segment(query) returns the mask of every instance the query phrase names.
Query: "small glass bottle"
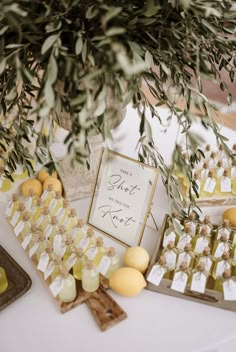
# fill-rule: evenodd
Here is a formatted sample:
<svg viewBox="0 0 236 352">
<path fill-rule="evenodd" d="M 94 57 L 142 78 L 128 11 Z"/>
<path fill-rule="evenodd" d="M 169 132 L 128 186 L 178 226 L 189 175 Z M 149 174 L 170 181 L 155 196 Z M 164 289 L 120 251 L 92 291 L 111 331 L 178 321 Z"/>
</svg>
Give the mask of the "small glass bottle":
<svg viewBox="0 0 236 352">
<path fill-rule="evenodd" d="M 230 269 L 226 269 L 221 276 L 218 276 L 215 280 L 214 286 L 214 290 L 218 291 L 223 293 L 223 284 L 225 281 L 230 279 L 231 278 L 231 274 L 232 274 Z"/>
<path fill-rule="evenodd" d="M 22 219 L 17 225 L 14 229 L 14 231 L 17 237 L 19 236 L 19 238 L 22 242 L 23 241 L 25 237 L 29 234 L 31 229 L 30 214 L 28 211 L 25 211 L 23 214 Z"/>
<path fill-rule="evenodd" d="M 60 256 L 59 256 L 54 253 L 53 258 L 51 262 L 50 264 L 49 262 L 49 266 L 51 266 L 51 270 L 52 270 L 51 274 L 49 276 L 49 281 L 54 281 L 56 277 L 60 275 L 61 270 L 64 265 Z M 49 275 L 47 274 L 49 273 L 45 272 L 46 275 Z M 47 278 L 45 277 L 44 277 L 45 279 Z"/>
<path fill-rule="evenodd" d="M 101 260 L 105 253 L 105 250 L 103 241 L 102 237 L 97 237 L 95 245 L 89 247 L 85 253 L 86 257 L 90 260 L 92 260 L 95 266 L 97 267 L 99 264 Z"/>
<path fill-rule="evenodd" d="M 160 256 L 159 261 L 155 264 L 153 266 L 147 278 L 147 281 L 155 285 L 155 286 L 159 286 L 162 280 L 169 271 L 169 270 L 166 264 L 166 260 L 164 256 Z"/>
<path fill-rule="evenodd" d="M 209 167 L 209 169 L 215 169 L 217 166 L 217 154 L 215 152 L 211 152 L 210 158 L 208 163 Z"/>
<path fill-rule="evenodd" d="M 66 218 L 64 222 L 64 226 L 66 227 L 68 231 L 72 230 L 77 224 L 77 215 L 76 210 L 75 208 L 71 208 L 69 211 L 68 217 Z"/>
<path fill-rule="evenodd" d="M 207 248 L 210 244 L 210 238 L 208 235 L 208 230 L 206 226 L 205 226 L 201 228 L 201 232 L 193 239 L 193 244 L 194 252 L 197 254 L 202 254 L 206 246 Z"/>
<path fill-rule="evenodd" d="M 21 202 L 20 201 L 18 208 L 15 212 L 11 219 L 10 224 L 14 227 L 22 220 L 23 214 L 25 210 L 25 207 L 23 203 Z"/>
<path fill-rule="evenodd" d="M 45 230 L 50 223 L 51 221 L 51 216 L 48 206 L 44 206 L 42 213 L 39 218 L 37 222 L 36 221 L 37 226 L 41 228 L 43 232 L 44 230 L 45 232 Z"/>
<path fill-rule="evenodd" d="M 185 222 L 185 227 L 189 227 L 190 228 L 190 232 L 188 232 L 192 237 L 195 236 L 197 227 L 196 214 L 193 212 L 191 212 L 188 219 Z"/>
<path fill-rule="evenodd" d="M 33 189 L 29 189 L 28 194 L 28 196 L 24 199 L 24 203 L 26 210 L 29 210 L 33 208 L 37 203 L 38 196 L 35 195 Z"/>
<path fill-rule="evenodd" d="M 64 225 L 60 225 L 58 228 L 58 232 L 55 235 L 53 239 L 53 249 L 55 253 L 56 254 L 62 257 L 64 256 L 66 249 L 66 240 L 68 236 L 68 234 L 66 230 Z"/>
<path fill-rule="evenodd" d="M 188 267 L 186 262 L 182 262 L 179 268 L 176 269 L 174 273 L 173 280 L 171 285 L 171 289 L 172 289 L 179 292 L 184 293 L 190 275 L 190 271 Z"/>
<path fill-rule="evenodd" d="M 224 219 L 221 226 L 219 226 L 217 230 L 216 239 L 219 240 L 222 234 L 226 234 L 227 238 L 227 240 L 229 240 L 231 231 L 230 224 L 228 219 Z"/>
<path fill-rule="evenodd" d="M 219 240 L 215 240 L 214 242 L 213 249 L 212 253 L 214 258 L 220 258 L 223 254 L 226 251 L 230 251 L 231 249 L 231 247 L 228 241 L 228 237 L 226 233 L 223 233 L 220 238 Z"/>
<path fill-rule="evenodd" d="M 38 247 L 35 253 L 37 259 L 37 263 L 38 262 L 42 253 L 45 252 L 46 248 L 46 245 L 47 243 L 45 239 L 45 236 L 43 232 L 40 232 L 38 236 Z"/>
<path fill-rule="evenodd" d="M 44 206 L 49 206 L 49 205 L 51 201 L 51 199 L 55 198 L 55 192 L 52 184 L 49 184 L 46 190 L 44 190 L 42 196 L 41 194 L 41 198 L 44 204 Z"/>
<path fill-rule="evenodd" d="M 82 270 L 82 287 L 84 291 L 88 292 L 92 292 L 96 291 L 99 287 L 99 274 L 98 270 L 94 265 L 92 261 L 88 260 Z"/>
<path fill-rule="evenodd" d="M 28 247 L 31 248 L 34 243 L 34 239 L 37 237 L 40 230 L 38 229 L 36 224 L 31 224 L 29 232 L 27 235 L 25 235 L 24 239 L 21 244 L 22 247 L 25 251 Z"/>
<path fill-rule="evenodd" d="M 96 241 L 96 238 L 94 232 L 92 228 L 88 228 L 86 234 L 85 238 L 84 236 L 78 243 L 78 246 L 82 248 L 84 252 L 90 247 L 95 245 Z"/>
<path fill-rule="evenodd" d="M 203 182 L 203 186 L 201 192 L 201 197 L 210 197 L 214 194 L 216 186 L 216 180 L 213 176 L 213 171 L 209 171 L 207 179 Z"/>
<path fill-rule="evenodd" d="M 188 242 L 185 246 L 183 251 L 178 254 L 178 257 L 176 267 L 179 268 L 182 262 L 186 262 L 189 269 L 193 268 L 195 260 L 195 255 L 192 250 L 192 245 L 189 243 Z"/>
<path fill-rule="evenodd" d="M 232 189 L 231 188 L 231 180 L 229 176 L 228 178 L 228 171 L 224 169 L 223 176 L 217 180 L 215 191 L 215 194 L 223 196 L 230 196 L 231 194 Z"/>
<path fill-rule="evenodd" d="M 223 163 L 223 161 L 226 157 L 227 159 L 227 155 L 222 144 L 220 144 L 219 147 L 217 155 L 218 156 L 218 160 L 222 162 L 220 163 Z"/>
<path fill-rule="evenodd" d="M 217 167 L 215 171 L 215 177 L 217 180 L 222 178 L 224 171 L 224 169 L 222 165 L 222 161 L 220 159 L 217 164 Z"/>
<path fill-rule="evenodd" d="M 211 151 L 211 147 L 208 143 L 205 147 L 204 152 L 205 160 L 209 160 L 210 159 Z"/>
<path fill-rule="evenodd" d="M 64 268 L 61 270 L 61 274 L 63 278 L 63 287 L 60 292 L 59 295 L 59 299 L 63 302 L 70 302 L 74 301 L 77 295 L 77 292 L 75 278 L 70 274 L 66 268 Z"/>
<path fill-rule="evenodd" d="M 63 202 L 62 207 L 58 209 L 57 213 L 56 215 L 58 220 L 60 224 L 64 224 L 69 215 L 70 210 L 69 205 L 69 203 L 67 199 L 64 199 Z"/>
<path fill-rule="evenodd" d="M 208 163 L 206 162 L 204 162 L 203 165 L 203 167 L 200 174 L 200 179 L 203 187 L 204 182 L 207 178 L 209 173 Z"/>
<path fill-rule="evenodd" d="M 204 293 L 206 288 L 208 276 L 208 274 L 205 269 L 205 265 L 203 263 L 199 263 L 196 268 L 196 269 L 193 270 L 191 275 L 190 276 L 189 280 L 190 286 L 190 290 L 196 292 L 200 293 Z"/>
<path fill-rule="evenodd" d="M 12 218 L 17 210 L 18 210 L 20 201 L 18 196 L 15 192 L 12 196 L 12 200 L 9 203 L 6 210 L 6 216 L 10 218 L 11 220 Z"/>
<path fill-rule="evenodd" d="M 57 191 L 55 193 L 55 197 L 51 198 L 49 205 L 48 204 L 51 214 L 52 214 L 56 216 L 57 213 L 60 208 L 62 208 L 63 204 L 63 202 L 64 198 L 62 197 L 61 192 Z"/>
<path fill-rule="evenodd" d="M 175 229 L 176 227 L 177 226 L 181 231 L 184 228 L 181 222 L 180 216 L 179 215 L 177 211 L 174 211 L 172 212 L 171 221 Z"/>
<path fill-rule="evenodd" d="M 171 220 L 169 222 L 169 226 L 167 228 L 164 232 L 163 240 L 162 244 L 163 248 L 166 248 L 169 242 L 174 242 L 175 246 L 177 244 L 179 237 L 176 233 L 175 230 L 174 226 Z"/>
<path fill-rule="evenodd" d="M 66 248 L 63 258 L 64 262 L 65 261 L 70 257 L 73 252 L 74 254 L 75 248 L 74 241 L 71 235 L 67 235 L 65 240 L 65 244 Z"/>
<path fill-rule="evenodd" d="M 165 258 L 167 267 L 168 267 L 169 271 L 173 271 L 175 269 L 176 265 L 178 252 L 176 248 L 174 246 L 174 242 L 169 242 L 169 243 L 166 248 L 163 249 L 162 254 Z"/>
<path fill-rule="evenodd" d="M 51 219 L 50 223 L 48 225 L 45 230 L 45 236 L 48 240 L 48 237 L 52 243 L 55 236 L 59 231 L 59 227 L 57 218 L 56 216 L 52 216 Z"/>
<path fill-rule="evenodd" d="M 38 261 L 37 269 L 42 272 L 45 273 L 46 270 L 50 261 L 53 260 L 53 249 L 52 244 L 49 240 L 45 240 L 45 249 L 41 254 Z"/>
<path fill-rule="evenodd" d="M 108 279 L 109 279 L 114 272 L 118 270 L 121 266 L 120 260 L 119 256 L 116 255 L 116 252 L 114 247 L 109 247 L 111 248 L 108 248 L 106 255 L 104 255 L 99 264 L 99 272 L 103 275 Z"/>
<path fill-rule="evenodd" d="M 197 265 L 201 263 L 203 263 L 205 266 L 205 271 L 210 275 L 211 275 L 213 266 L 213 257 L 211 255 L 211 251 L 210 247 L 205 247 L 205 248 L 202 254 L 198 256 L 197 261 Z"/>
<path fill-rule="evenodd" d="M 201 233 L 202 228 L 206 228 L 208 238 L 209 236 L 210 238 L 212 233 L 213 227 L 213 226 L 211 222 L 211 219 L 209 215 L 206 215 L 203 220 L 199 225 L 198 229 L 198 233 Z"/>
<path fill-rule="evenodd" d="M 79 243 L 82 238 L 86 237 L 86 231 L 83 220 L 82 219 L 78 219 L 77 223 L 73 229 L 71 233 L 73 238 L 76 245 Z"/>
<path fill-rule="evenodd" d="M 231 269 L 231 265 L 234 259 L 230 258 L 230 253 L 227 251 L 225 251 L 222 255 L 221 257 L 216 259 L 213 267 L 212 276 L 215 280 L 218 276 L 222 276 L 223 272 L 227 269 Z"/>
<path fill-rule="evenodd" d="M 36 201 L 36 203 L 31 210 L 31 221 L 36 223 L 40 220 L 39 219 L 43 212 L 44 207 L 41 198 L 38 198 Z"/>
<path fill-rule="evenodd" d="M 8 286 L 8 281 L 6 273 L 4 268 L 0 266 L 0 295 L 7 290 Z"/>
<path fill-rule="evenodd" d="M 76 248 L 75 252 L 76 258 L 75 264 L 73 266 L 73 275 L 77 281 L 82 279 L 82 270 L 85 264 L 85 257 L 84 257 L 82 248 Z"/>
<path fill-rule="evenodd" d="M 179 238 L 178 244 L 177 245 L 177 249 L 180 250 L 184 250 L 184 248 L 187 243 L 191 243 L 192 242 L 191 227 L 190 225 L 186 224 L 185 225 L 184 231 L 183 233 Z"/>
</svg>

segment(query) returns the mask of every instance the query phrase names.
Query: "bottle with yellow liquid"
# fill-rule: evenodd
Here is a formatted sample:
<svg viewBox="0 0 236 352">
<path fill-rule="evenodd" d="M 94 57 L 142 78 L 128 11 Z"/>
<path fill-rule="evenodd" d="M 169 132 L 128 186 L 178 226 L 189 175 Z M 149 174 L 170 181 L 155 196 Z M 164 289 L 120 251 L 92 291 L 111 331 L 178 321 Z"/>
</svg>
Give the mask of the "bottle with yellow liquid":
<svg viewBox="0 0 236 352">
<path fill-rule="evenodd" d="M 205 271 L 205 266 L 203 263 L 199 263 L 196 268 L 196 269 L 193 270 L 189 278 L 190 290 L 196 292 L 200 293 L 204 293 L 206 288 L 208 278 L 208 274 L 206 270 Z"/>
<path fill-rule="evenodd" d="M 87 234 L 86 231 L 83 220 L 79 218 L 76 225 L 71 232 L 71 234 L 74 239 L 75 244 L 77 245 L 80 241 L 82 238 L 86 237 Z"/>
<path fill-rule="evenodd" d="M 4 176 L 4 172 L 5 168 L 2 166 L 0 166 L 0 192 L 6 192 L 10 190 L 11 186 L 12 183 L 11 183 L 10 179 L 9 179 Z"/>
<path fill-rule="evenodd" d="M 204 151 L 202 152 L 204 152 L 205 160 L 209 160 L 211 155 L 211 147 L 208 143 L 205 147 Z"/>
<path fill-rule="evenodd" d="M 121 267 L 120 259 L 119 256 L 116 255 L 116 252 L 114 247 L 110 247 L 102 258 L 99 264 L 98 269 L 99 267 L 99 272 L 108 279 L 110 278 L 113 273 Z"/>
<path fill-rule="evenodd" d="M 79 242 L 78 243 L 78 246 L 83 249 L 84 252 L 90 247 L 95 245 L 96 243 L 96 238 L 94 232 L 92 228 L 88 228 L 86 234 L 86 236 L 81 238 Z M 76 245 L 77 245 L 77 244 L 75 241 Z"/>
<path fill-rule="evenodd" d="M 88 260 L 82 270 L 82 287 L 84 291 L 88 292 L 92 292 L 96 291 L 99 287 L 99 274 L 98 270 L 95 266 L 93 262 L 90 260 Z"/>
<path fill-rule="evenodd" d="M 224 219 L 221 226 L 218 227 L 216 234 L 216 240 L 219 240 L 222 234 L 225 234 L 227 236 L 227 240 L 231 239 L 230 238 L 230 235 L 231 231 L 230 224 L 228 219 Z"/>
<path fill-rule="evenodd" d="M 195 261 L 195 257 L 196 257 L 192 250 L 192 245 L 189 243 L 187 243 L 184 248 L 184 250 L 179 252 L 177 261 L 176 266 L 178 268 L 179 268 L 182 262 L 186 262 L 189 269 L 193 268 Z"/>
<path fill-rule="evenodd" d="M 223 175 L 222 177 L 217 179 L 215 190 L 215 194 L 223 196 L 230 196 L 231 194 L 232 189 L 231 186 L 231 180 L 229 176 L 228 178 L 228 171 L 226 170 L 224 170 Z"/>
<path fill-rule="evenodd" d="M 75 262 L 73 266 L 73 275 L 77 281 L 82 279 L 82 270 L 84 266 L 86 261 L 84 256 L 82 248 L 76 248 L 75 252 L 75 256 L 76 256 Z"/>
<path fill-rule="evenodd" d="M 49 263 L 51 271 L 50 275 L 46 278 L 44 275 L 44 277 L 47 281 L 48 277 L 50 282 L 51 280 L 51 282 L 59 275 L 60 275 L 61 270 L 63 266 L 65 266 L 66 265 L 62 262 L 62 258 L 59 256 L 55 254 L 54 255 L 51 263 Z M 44 273 L 48 275 L 48 273 L 46 272 Z"/>
<path fill-rule="evenodd" d="M 230 170 L 231 181 L 232 189 L 232 193 L 235 194 L 236 194 L 236 158 L 232 160 L 232 166 Z"/>
<path fill-rule="evenodd" d="M 230 279 L 231 279 L 231 277 L 232 273 L 230 269 L 226 269 L 221 276 L 218 276 L 215 280 L 214 286 L 214 290 L 218 291 L 223 293 L 223 283 Z"/>
<path fill-rule="evenodd" d="M 186 227 L 187 227 L 191 230 L 187 232 L 193 237 L 194 236 L 195 236 L 197 229 L 197 224 L 198 224 L 196 219 L 196 215 L 195 212 L 191 212 L 188 219 L 186 220 L 184 224 L 186 229 Z"/>
<path fill-rule="evenodd" d="M 50 240 L 52 243 L 55 236 L 59 231 L 59 226 L 58 221 L 56 216 L 52 216 L 51 219 L 51 220 L 48 226 L 46 227 L 45 232 L 45 237 L 50 239 Z"/>
<path fill-rule="evenodd" d="M 214 243 L 212 253 L 214 258 L 220 258 L 223 254 L 226 250 L 226 252 L 231 250 L 231 246 L 228 240 L 227 234 L 225 233 L 223 233 L 220 238 L 219 240 L 215 240 Z"/>
<path fill-rule="evenodd" d="M 212 197 L 215 191 L 216 185 L 216 180 L 213 176 L 213 171 L 209 171 L 207 179 L 203 183 L 203 184 L 200 195 L 202 197 Z"/>
<path fill-rule="evenodd" d="M 213 266 L 213 257 L 211 255 L 211 251 L 210 247 L 205 247 L 205 248 L 202 254 L 201 254 L 197 257 L 197 261 L 196 265 L 203 263 L 205 266 L 205 271 L 209 274 L 207 275 L 211 275 Z"/>
<path fill-rule="evenodd" d="M 52 184 L 49 184 L 46 190 L 44 190 L 42 196 L 41 194 L 41 198 L 43 202 L 44 206 L 49 206 L 49 205 L 51 201 L 51 200 L 55 198 L 55 192 Z"/>
<path fill-rule="evenodd" d="M 53 239 L 53 249 L 55 254 L 60 256 L 63 257 L 66 251 L 66 242 L 68 237 L 68 233 L 64 225 L 59 225 L 58 230 Z"/>
<path fill-rule="evenodd" d="M 102 237 L 98 237 L 96 240 L 96 241 L 95 245 L 91 246 L 86 250 L 85 254 L 88 259 L 93 261 L 93 262 L 96 267 L 98 266 L 102 258 L 105 254 L 106 250 L 105 250 L 103 241 Z"/>
<path fill-rule="evenodd" d="M 36 241 L 37 237 L 38 239 L 38 235 L 40 231 L 39 229 L 38 229 L 36 224 L 31 224 L 30 231 L 29 229 L 29 234 L 27 234 L 24 238 L 24 239 L 21 244 L 22 248 L 25 250 L 32 247 Z"/>
<path fill-rule="evenodd" d="M 10 224 L 14 227 L 22 220 L 24 211 L 25 211 L 25 207 L 23 203 L 21 202 L 20 201 L 18 208 L 15 212 L 11 219 Z"/>
<path fill-rule="evenodd" d="M 184 250 L 185 245 L 188 243 L 192 243 L 192 237 L 191 232 L 192 234 L 191 226 L 187 224 L 185 224 L 184 232 L 182 234 L 179 238 L 178 244 L 177 245 L 177 249 L 180 250 Z"/>
<path fill-rule="evenodd" d="M 39 218 L 36 223 L 38 227 L 39 227 L 44 231 L 51 222 L 51 216 L 50 211 L 48 207 L 49 206 L 45 206 L 44 205 L 43 210 Z"/>
<path fill-rule="evenodd" d="M 170 220 L 169 222 L 169 226 L 167 228 L 164 233 L 163 240 L 162 244 L 163 248 L 166 248 L 169 242 L 174 242 L 175 245 L 177 245 L 179 238 L 179 237 L 175 231 L 175 229 L 173 224 Z"/>
<path fill-rule="evenodd" d="M 34 208 L 37 204 L 37 199 L 38 199 L 40 198 L 36 195 L 34 193 L 33 189 L 29 189 L 28 196 L 24 199 L 24 203 L 26 210 L 29 210 L 34 209 Z"/>
<path fill-rule="evenodd" d="M 223 165 L 221 160 L 220 159 L 217 163 L 217 167 L 216 167 L 214 175 L 217 181 L 223 177 L 224 170 Z"/>
<path fill-rule="evenodd" d="M 179 292 L 184 293 L 188 282 L 189 281 L 190 271 L 188 267 L 186 262 L 182 262 L 179 268 L 176 269 L 174 273 L 172 282 L 171 287 L 171 289 L 176 291 Z"/>
<path fill-rule="evenodd" d="M 36 203 L 31 210 L 31 219 L 32 223 L 37 222 L 38 222 L 40 217 L 42 214 L 44 208 L 43 203 L 41 199 L 42 198 L 38 198 L 36 201 Z"/>
<path fill-rule="evenodd" d="M 69 205 L 69 203 L 67 199 L 63 199 L 63 203 L 61 208 L 58 209 L 60 210 L 58 210 L 56 215 L 59 222 L 64 225 L 65 222 L 69 215 L 70 210 Z"/>
<path fill-rule="evenodd" d="M 15 192 L 12 196 L 12 200 L 9 202 L 5 213 L 7 217 L 9 217 L 11 220 L 12 218 L 19 207 L 19 205 L 20 201 L 18 196 Z"/>
<path fill-rule="evenodd" d="M 217 277 L 222 276 L 224 271 L 228 269 L 231 269 L 231 265 L 234 259 L 230 258 L 230 253 L 227 251 L 225 251 L 222 255 L 221 257 L 216 259 L 214 264 L 212 273 L 212 277 L 216 280 Z"/>
<path fill-rule="evenodd" d="M 45 237 L 44 232 L 40 232 L 38 236 L 38 245 L 37 249 L 35 253 L 37 262 L 39 261 L 41 254 L 45 252 L 46 248 L 46 244 L 47 244 Z"/>
<path fill-rule="evenodd" d="M 174 245 L 174 242 L 169 242 L 167 246 L 167 248 L 164 248 L 161 255 L 164 256 L 165 260 L 166 260 L 166 264 L 168 268 L 169 271 L 173 271 L 175 269 L 177 260 L 178 252 Z"/>
<path fill-rule="evenodd" d="M 0 266 L 0 295 L 6 291 L 8 287 L 8 281 L 5 269 L 4 268 Z"/>
<path fill-rule="evenodd" d="M 77 295 L 77 292 L 75 278 L 69 273 L 67 269 L 63 267 L 61 270 L 61 275 L 63 279 L 63 286 L 59 294 L 59 299 L 63 302 L 70 302 L 74 301 Z"/>
<path fill-rule="evenodd" d="M 210 216 L 208 215 L 206 215 L 203 220 L 199 225 L 198 230 L 198 231 L 196 232 L 201 233 L 202 228 L 206 228 L 208 238 L 209 237 L 211 237 L 213 229 L 213 225 L 212 225 Z"/>
<path fill-rule="evenodd" d="M 57 191 L 56 190 L 55 195 L 53 198 L 52 197 L 48 206 L 51 213 L 52 214 L 56 216 L 57 213 L 60 208 L 62 208 L 63 204 L 63 202 L 64 198 L 62 197 L 61 192 Z"/>
<path fill-rule="evenodd" d="M 209 163 L 205 162 L 204 161 L 202 169 L 200 173 L 200 178 L 202 186 L 203 184 L 206 180 L 208 176 L 209 172 L 209 169 L 208 164 Z"/>
<path fill-rule="evenodd" d="M 71 254 L 75 252 L 75 248 L 76 248 L 74 244 L 74 241 L 71 235 L 67 235 L 65 239 L 65 244 L 66 248 L 65 253 L 63 257 L 63 260 L 66 261 L 67 261 L 67 260 L 71 255 Z"/>
<path fill-rule="evenodd" d="M 30 213 L 27 211 L 26 210 L 23 214 L 22 220 L 20 221 L 14 229 L 14 231 L 17 238 L 18 236 L 21 242 L 22 242 L 27 235 L 30 234 L 31 226 L 30 217 Z"/>
<path fill-rule="evenodd" d="M 53 260 L 53 249 L 52 244 L 49 240 L 45 240 L 45 246 L 44 252 L 43 250 L 41 254 L 39 257 L 37 268 L 40 271 L 44 273 L 45 273 L 46 270 L 48 266 L 49 262 Z"/>
<path fill-rule="evenodd" d="M 220 144 L 219 147 L 217 155 L 218 159 L 218 160 L 222 162 L 226 157 L 227 159 L 227 155 L 222 144 Z"/>
<path fill-rule="evenodd" d="M 76 210 L 75 208 L 71 208 L 69 211 L 68 217 L 65 219 L 64 224 L 68 231 L 72 230 L 77 224 L 78 220 L 77 222 L 77 215 Z"/>
<path fill-rule="evenodd" d="M 153 265 L 153 266 L 146 280 L 156 286 L 159 286 L 163 278 L 165 278 L 169 279 L 170 277 L 168 274 L 170 273 L 168 268 L 166 264 L 166 260 L 164 256 L 160 256 L 159 261 Z"/>
<path fill-rule="evenodd" d="M 215 152 L 211 152 L 211 153 L 208 163 L 209 169 L 213 170 L 217 168 L 217 154 Z"/>
<path fill-rule="evenodd" d="M 194 253 L 198 254 L 196 255 L 202 254 L 205 248 L 210 246 L 210 238 L 208 235 L 208 230 L 206 226 L 205 226 L 201 228 L 201 232 L 196 236 L 194 237 L 193 242 Z"/>
</svg>

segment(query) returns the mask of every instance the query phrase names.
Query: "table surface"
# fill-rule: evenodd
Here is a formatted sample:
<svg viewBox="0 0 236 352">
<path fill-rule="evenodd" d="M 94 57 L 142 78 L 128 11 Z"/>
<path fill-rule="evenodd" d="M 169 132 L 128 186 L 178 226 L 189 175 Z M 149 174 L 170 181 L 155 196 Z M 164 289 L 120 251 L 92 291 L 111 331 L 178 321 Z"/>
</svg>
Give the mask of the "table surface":
<svg viewBox="0 0 236 352">
<path fill-rule="evenodd" d="M 32 279 L 32 288 L 24 295 L 0 313 L 0 352 L 11 352 L 15 351 L 32 352 L 53 351 L 58 352 L 82 350 L 86 352 L 98 349 L 102 351 L 141 351 L 145 350 L 166 352 L 177 351 L 219 352 L 223 351 L 236 352 L 236 333 L 235 329 L 236 317 L 235 313 L 145 290 L 135 297 L 131 298 L 122 297 L 110 291 L 109 292 L 127 313 L 128 318 L 114 327 L 105 332 L 100 331 L 86 305 L 84 304 L 64 314 L 59 313 L 48 292 L 11 230 L 4 217 L 4 211 L 9 194 L 0 194 L 0 243 L 26 271 Z M 135 111 L 129 106 L 126 117 L 120 126 L 114 132 L 114 141 L 107 143 L 120 152 L 135 158 L 137 154 L 136 148 L 138 137 L 139 119 Z M 150 119 L 153 129 L 153 137 L 160 151 L 168 163 L 177 135 L 177 129 L 175 118 L 165 133 L 165 127 L 160 127 L 157 121 Z M 160 228 L 165 213 L 169 211 L 168 200 L 163 185 L 159 179 L 154 198 L 153 214 L 156 222 Z M 158 235 L 150 219 L 144 234 L 142 245 L 152 254 Z M 85 220 L 89 203 L 89 198 L 72 203 Z M 215 207 L 203 209 L 203 214 L 210 214 L 214 222 L 219 223 L 221 213 L 224 208 Z M 195 130 L 213 144 L 215 139 L 211 133 L 202 130 L 201 126 L 195 125 Z M 222 127 L 222 133 L 228 137 L 232 144 L 236 139 L 236 132 L 226 128 Z M 168 111 L 160 108 L 160 112 L 164 120 L 168 115 Z M 122 254 L 123 248 L 116 243 L 118 253 Z M 105 244 L 110 245 L 111 241 L 105 237 Z"/>
</svg>

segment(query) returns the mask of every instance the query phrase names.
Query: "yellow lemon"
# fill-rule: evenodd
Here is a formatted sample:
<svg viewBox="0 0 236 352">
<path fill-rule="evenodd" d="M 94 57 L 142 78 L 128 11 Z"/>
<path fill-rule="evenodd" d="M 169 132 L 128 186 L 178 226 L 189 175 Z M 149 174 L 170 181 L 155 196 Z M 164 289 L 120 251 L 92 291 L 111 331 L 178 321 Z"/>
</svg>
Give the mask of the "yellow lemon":
<svg viewBox="0 0 236 352">
<path fill-rule="evenodd" d="M 39 196 L 40 197 L 42 193 L 42 186 L 41 182 L 36 179 L 30 179 L 22 183 L 21 188 L 22 193 L 25 197 L 29 196 L 29 191 L 32 189 L 35 195 Z"/>
<path fill-rule="evenodd" d="M 109 283 L 110 287 L 117 293 L 121 295 L 130 297 L 136 295 L 146 286 L 146 282 L 142 274 L 137 270 L 133 268 L 125 267 L 123 267 L 114 272 L 110 278 Z"/>
<path fill-rule="evenodd" d="M 136 269 L 143 273 L 145 272 L 148 267 L 149 261 L 150 258 L 148 252 L 142 247 L 138 246 L 136 247 L 131 247 L 129 248 L 125 251 L 123 260 L 125 266 L 131 267 Z"/>
<path fill-rule="evenodd" d="M 38 172 L 37 177 L 37 179 L 42 183 L 44 183 L 45 180 L 50 177 L 57 178 L 58 176 L 56 171 L 54 172 L 50 175 L 46 169 L 42 169 Z"/>
<path fill-rule="evenodd" d="M 222 219 L 225 220 L 225 219 L 229 220 L 230 225 L 236 227 L 236 207 L 231 207 L 233 208 L 230 208 L 224 211 L 222 215 Z"/>
<path fill-rule="evenodd" d="M 54 191 L 62 192 L 62 185 L 59 179 L 57 179 L 53 177 L 49 177 L 44 181 L 43 186 L 43 190 L 49 189 L 48 188 L 48 186 L 51 185 L 53 186 Z"/>
</svg>

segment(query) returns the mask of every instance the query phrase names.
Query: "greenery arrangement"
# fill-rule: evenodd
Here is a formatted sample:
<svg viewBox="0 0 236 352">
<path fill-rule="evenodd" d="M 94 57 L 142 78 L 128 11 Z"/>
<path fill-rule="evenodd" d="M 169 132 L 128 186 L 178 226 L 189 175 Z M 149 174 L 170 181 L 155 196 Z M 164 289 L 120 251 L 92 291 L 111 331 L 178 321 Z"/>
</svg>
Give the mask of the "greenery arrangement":
<svg viewBox="0 0 236 352">
<path fill-rule="evenodd" d="M 192 173 L 191 164 L 200 158 L 202 152 L 199 147 L 201 140 L 190 132 L 191 123 L 198 117 L 191 112 L 194 105 L 201 113 L 201 122 L 206 129 L 212 129 L 218 141 L 227 149 L 225 138 L 221 136 L 212 115 L 216 108 L 208 100 L 202 87 L 202 78 L 218 80 L 222 90 L 228 92 L 228 100 L 230 104 L 231 96 L 226 84 L 221 77 L 221 69 L 227 70 L 232 82 L 234 80 L 236 63 L 236 43 L 235 39 L 236 17 L 235 12 L 231 10 L 232 0 L 145 0 L 120 1 L 110 0 L 1 0 L 0 6 L 0 145 L 2 149 L 0 156 L 4 162 L 5 176 L 11 179 L 11 174 L 19 163 L 32 173 L 31 157 L 27 143 L 34 137 L 37 141 L 36 155 L 39 159 L 51 143 L 54 123 L 59 123 L 63 113 L 69 114 L 71 121 L 71 130 L 65 141 L 69 151 L 77 162 L 88 162 L 89 150 L 88 135 L 99 131 L 106 139 L 110 134 L 110 128 L 106 118 L 108 112 L 116 116 L 116 101 L 123 106 L 131 102 L 140 115 L 140 135 L 139 158 L 159 167 L 169 195 L 175 208 L 180 205 L 181 197 L 172 174 L 176 163 L 180 167 L 195 187 Z M 158 106 L 165 104 L 169 109 L 171 118 L 177 116 L 181 132 L 185 133 L 190 165 L 183 158 L 179 148 L 174 151 L 172 167 L 166 166 L 153 141 L 151 128 L 145 113 L 150 109 L 153 119 L 162 124 L 162 118 L 141 90 L 144 81 L 151 93 L 158 101 Z M 179 97 L 184 97 L 187 105 L 182 110 L 177 107 L 173 94 L 168 93 L 174 87 Z M 109 91 L 112 97 L 112 104 L 105 99 Z M 45 131 L 45 127 L 50 130 L 49 136 Z"/>
</svg>

